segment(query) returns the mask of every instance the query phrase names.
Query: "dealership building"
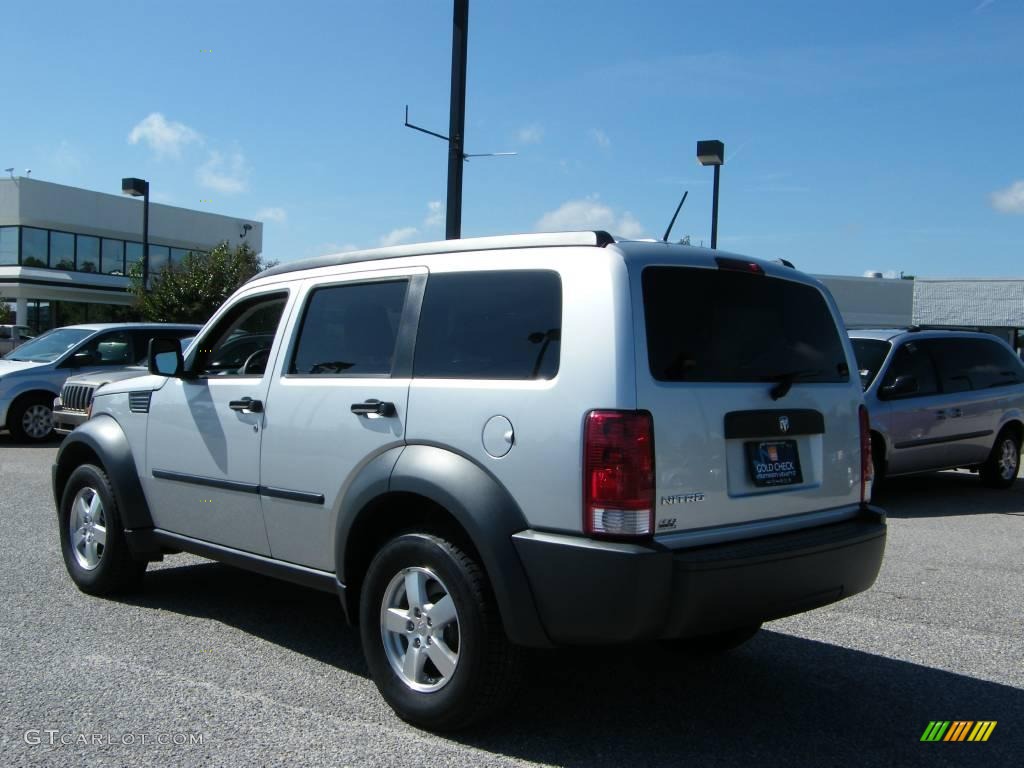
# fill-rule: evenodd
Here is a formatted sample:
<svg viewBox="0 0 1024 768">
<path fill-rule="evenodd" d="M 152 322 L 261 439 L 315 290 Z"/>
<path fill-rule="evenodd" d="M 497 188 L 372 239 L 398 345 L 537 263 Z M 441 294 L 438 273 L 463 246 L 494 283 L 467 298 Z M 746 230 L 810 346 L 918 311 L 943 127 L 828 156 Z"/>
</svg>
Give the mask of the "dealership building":
<svg viewBox="0 0 1024 768">
<path fill-rule="evenodd" d="M 24 177 L 0 179 L 0 302 L 14 309 L 14 324 L 28 326 L 35 333 L 70 323 L 120 321 L 132 301 L 127 274 L 142 260 L 143 203 L 137 199 L 57 184 Z M 262 248 L 262 222 L 159 204 L 149 203 L 149 271 L 152 276 L 165 266 L 179 263 L 190 252 L 206 252 L 224 240 L 232 244 L 246 243 L 258 254 Z"/>
</svg>

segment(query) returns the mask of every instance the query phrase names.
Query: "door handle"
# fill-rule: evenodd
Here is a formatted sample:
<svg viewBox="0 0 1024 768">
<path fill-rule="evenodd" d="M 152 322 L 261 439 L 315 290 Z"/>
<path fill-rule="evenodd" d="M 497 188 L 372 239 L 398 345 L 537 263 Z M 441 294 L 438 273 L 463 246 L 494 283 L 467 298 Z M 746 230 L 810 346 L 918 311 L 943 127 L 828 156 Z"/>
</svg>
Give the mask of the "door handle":
<svg viewBox="0 0 1024 768">
<path fill-rule="evenodd" d="M 233 410 L 248 413 L 259 413 L 263 412 L 263 406 L 262 401 L 249 397 L 245 397 L 239 400 L 229 401 L 229 407 Z"/>
<path fill-rule="evenodd" d="M 940 410 L 935 412 L 936 418 L 939 420 L 945 420 L 946 418 L 946 411 L 942 410 Z"/>
<path fill-rule="evenodd" d="M 376 416 L 381 417 L 391 417 L 396 415 L 396 410 L 394 404 L 390 402 L 385 402 L 374 399 L 369 399 L 362 403 L 355 403 L 351 405 L 351 412 L 358 415 L 366 417 Z"/>
<path fill-rule="evenodd" d="M 950 417 L 957 418 L 962 416 L 962 410 L 959 408 L 953 408 L 948 411 Z"/>
</svg>

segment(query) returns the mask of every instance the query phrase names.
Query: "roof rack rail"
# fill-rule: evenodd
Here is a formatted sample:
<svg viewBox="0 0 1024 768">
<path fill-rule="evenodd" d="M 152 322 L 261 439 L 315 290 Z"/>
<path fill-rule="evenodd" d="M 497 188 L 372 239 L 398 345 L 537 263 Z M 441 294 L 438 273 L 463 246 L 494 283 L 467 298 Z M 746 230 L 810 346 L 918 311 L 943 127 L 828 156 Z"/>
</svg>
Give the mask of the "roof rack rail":
<svg viewBox="0 0 1024 768">
<path fill-rule="evenodd" d="M 597 230 L 510 235 L 447 240 L 362 250 L 319 256 L 278 265 L 255 275 L 250 281 L 265 277 L 305 270 L 370 261 L 425 255 L 538 247 L 558 247 L 581 246 L 605 247 L 616 242 L 615 238 L 606 231 Z"/>
</svg>

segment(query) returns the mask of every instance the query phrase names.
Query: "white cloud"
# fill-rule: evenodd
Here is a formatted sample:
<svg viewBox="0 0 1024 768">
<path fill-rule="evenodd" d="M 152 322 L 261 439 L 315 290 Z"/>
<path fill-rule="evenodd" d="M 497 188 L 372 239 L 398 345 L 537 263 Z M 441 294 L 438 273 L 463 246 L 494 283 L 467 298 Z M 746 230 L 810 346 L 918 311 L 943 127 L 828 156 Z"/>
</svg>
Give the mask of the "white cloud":
<svg viewBox="0 0 1024 768">
<path fill-rule="evenodd" d="M 384 247 L 407 243 L 413 240 L 418 233 L 417 227 L 401 227 L 393 230 L 380 238 L 379 242 L 382 247 Z"/>
<path fill-rule="evenodd" d="M 590 130 L 590 135 L 593 141 L 600 147 L 606 149 L 610 147 L 611 143 L 609 136 L 602 129 L 594 128 Z"/>
<path fill-rule="evenodd" d="M 539 124 L 534 123 L 523 127 L 517 132 L 517 138 L 520 143 L 527 144 L 535 144 L 539 143 L 543 140 L 544 132 L 543 127 Z"/>
<path fill-rule="evenodd" d="M 271 221 L 277 223 L 284 223 L 287 219 L 287 212 L 282 207 L 266 207 L 257 212 L 254 218 L 260 221 Z"/>
<path fill-rule="evenodd" d="M 639 238 L 645 235 L 646 231 L 642 224 L 627 210 L 619 214 L 609 206 L 601 202 L 595 197 L 568 201 L 556 209 L 544 214 L 537 223 L 536 231 L 606 230 L 617 236 L 629 239 Z"/>
<path fill-rule="evenodd" d="M 146 117 L 133 127 L 128 138 L 129 142 L 134 145 L 141 141 L 147 144 L 159 157 L 168 156 L 178 157 L 183 146 L 190 143 L 202 143 L 202 136 L 193 129 L 183 123 L 168 121 L 162 113 L 154 112 Z"/>
<path fill-rule="evenodd" d="M 249 170 L 244 154 L 238 151 L 232 153 L 227 159 L 218 151 L 212 150 L 209 154 L 207 162 L 196 170 L 197 181 L 203 186 L 224 194 L 236 194 L 246 190 Z"/>
<path fill-rule="evenodd" d="M 1024 214 L 1024 180 L 1013 183 L 1005 189 L 997 190 L 990 195 L 990 201 L 993 208 L 1001 213 L 1016 214 Z"/>
<path fill-rule="evenodd" d="M 423 223 L 425 227 L 436 227 L 441 225 L 445 220 L 445 209 L 442 201 L 429 201 L 427 204 L 428 214 Z"/>
<path fill-rule="evenodd" d="M 360 250 L 359 246 L 353 243 L 347 243 L 327 242 L 316 245 L 307 251 L 307 256 L 317 256 L 355 251 Z"/>
</svg>

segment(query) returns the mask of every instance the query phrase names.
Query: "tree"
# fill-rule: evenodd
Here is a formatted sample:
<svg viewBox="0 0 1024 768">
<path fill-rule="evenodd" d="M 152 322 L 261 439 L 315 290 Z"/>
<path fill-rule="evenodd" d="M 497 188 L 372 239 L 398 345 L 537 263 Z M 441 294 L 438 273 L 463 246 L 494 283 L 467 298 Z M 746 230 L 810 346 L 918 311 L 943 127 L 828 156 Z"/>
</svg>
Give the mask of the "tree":
<svg viewBox="0 0 1024 768">
<path fill-rule="evenodd" d="M 0 324 L 12 324 L 10 308 L 6 302 L 0 300 Z"/>
<path fill-rule="evenodd" d="M 266 262 L 245 243 L 233 248 L 228 241 L 224 241 L 205 254 L 188 253 L 180 265 L 168 265 L 150 278 L 150 291 L 144 291 L 140 264 L 134 264 L 131 273 L 131 292 L 136 296 L 136 306 L 144 319 L 154 322 L 204 323 L 238 287 L 255 275 L 274 264 Z"/>
</svg>

